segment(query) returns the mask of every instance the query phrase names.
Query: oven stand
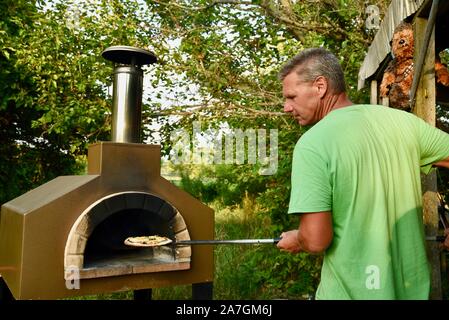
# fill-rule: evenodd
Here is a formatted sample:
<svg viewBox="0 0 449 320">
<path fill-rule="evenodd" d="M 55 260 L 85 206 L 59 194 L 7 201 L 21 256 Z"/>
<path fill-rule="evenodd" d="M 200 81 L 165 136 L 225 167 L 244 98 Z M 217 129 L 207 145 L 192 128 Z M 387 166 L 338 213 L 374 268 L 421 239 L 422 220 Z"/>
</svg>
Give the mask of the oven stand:
<svg viewBox="0 0 449 320">
<path fill-rule="evenodd" d="M 0 301 L 11 301 L 15 300 L 12 294 L 1 275 L 0 276 Z"/>
<path fill-rule="evenodd" d="M 192 283 L 192 300 L 213 300 L 213 282 L 204 282 L 202 283 Z M 133 301 L 148 301 L 152 299 L 152 289 L 140 289 L 138 290 L 133 290 Z"/>
</svg>

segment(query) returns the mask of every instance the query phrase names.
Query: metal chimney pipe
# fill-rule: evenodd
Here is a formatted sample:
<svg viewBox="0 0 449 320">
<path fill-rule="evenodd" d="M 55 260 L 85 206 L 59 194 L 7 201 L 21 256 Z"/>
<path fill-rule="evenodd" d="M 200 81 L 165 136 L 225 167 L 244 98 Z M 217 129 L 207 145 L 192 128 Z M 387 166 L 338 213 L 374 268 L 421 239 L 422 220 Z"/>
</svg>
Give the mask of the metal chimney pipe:
<svg viewBox="0 0 449 320">
<path fill-rule="evenodd" d="M 143 72 L 140 66 L 154 63 L 158 60 L 152 52 L 143 49 L 127 46 L 113 46 L 106 49 L 102 52 L 102 56 L 106 59 L 115 63 L 113 88 L 112 129 L 112 135 L 111 140 L 115 142 L 140 143 L 142 97 L 143 87 Z"/>
</svg>

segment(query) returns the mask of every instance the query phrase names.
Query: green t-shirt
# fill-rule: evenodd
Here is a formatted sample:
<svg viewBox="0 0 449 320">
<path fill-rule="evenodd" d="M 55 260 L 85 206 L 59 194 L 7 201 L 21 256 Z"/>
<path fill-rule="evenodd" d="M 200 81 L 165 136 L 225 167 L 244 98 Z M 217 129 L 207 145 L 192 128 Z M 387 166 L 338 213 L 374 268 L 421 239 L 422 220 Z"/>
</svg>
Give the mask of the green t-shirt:
<svg viewBox="0 0 449 320">
<path fill-rule="evenodd" d="M 332 243 L 325 253 L 320 282 L 316 295 L 316 299 L 428 299 L 430 288 L 430 273 L 425 248 L 424 231 L 422 221 L 422 200 L 420 171 L 428 173 L 433 163 L 449 156 L 449 135 L 427 124 L 413 114 L 383 106 L 355 105 L 332 111 L 299 139 L 293 154 L 292 185 L 289 213 L 332 211 L 334 234 Z"/>
</svg>

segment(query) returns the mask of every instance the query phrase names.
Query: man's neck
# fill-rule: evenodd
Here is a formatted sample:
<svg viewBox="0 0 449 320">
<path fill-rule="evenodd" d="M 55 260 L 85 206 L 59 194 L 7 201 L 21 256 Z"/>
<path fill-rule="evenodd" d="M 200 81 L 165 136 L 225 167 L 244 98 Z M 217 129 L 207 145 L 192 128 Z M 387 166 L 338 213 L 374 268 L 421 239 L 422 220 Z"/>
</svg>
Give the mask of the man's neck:
<svg viewBox="0 0 449 320">
<path fill-rule="evenodd" d="M 346 107 L 353 105 L 353 104 L 349 99 L 346 94 L 347 93 L 342 92 L 344 93 L 335 94 L 324 98 L 322 104 L 323 102 L 322 108 L 320 108 L 322 116 L 321 119 L 329 113 L 334 110 Z"/>
</svg>

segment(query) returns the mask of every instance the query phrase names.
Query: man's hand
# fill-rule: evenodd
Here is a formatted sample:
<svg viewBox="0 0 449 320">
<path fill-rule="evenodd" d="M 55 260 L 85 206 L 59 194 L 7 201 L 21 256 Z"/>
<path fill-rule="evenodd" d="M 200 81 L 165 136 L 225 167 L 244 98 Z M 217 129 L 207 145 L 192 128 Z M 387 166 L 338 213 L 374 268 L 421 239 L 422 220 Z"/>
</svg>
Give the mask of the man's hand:
<svg viewBox="0 0 449 320">
<path fill-rule="evenodd" d="M 298 229 L 285 232 L 280 235 L 282 239 L 278 242 L 277 247 L 282 250 L 292 253 L 297 253 L 301 251 L 317 254 L 324 252 L 332 242 L 333 236 L 332 216 L 330 211 L 325 211 L 321 212 L 305 213 L 300 214 L 300 221 Z"/>
<path fill-rule="evenodd" d="M 282 239 L 278 242 L 277 247 L 282 251 L 286 251 L 292 253 L 297 253 L 301 251 L 300 245 L 298 239 L 298 230 L 293 230 L 285 232 L 284 231 L 281 235 Z"/>
</svg>

